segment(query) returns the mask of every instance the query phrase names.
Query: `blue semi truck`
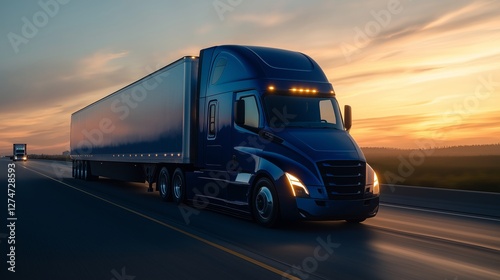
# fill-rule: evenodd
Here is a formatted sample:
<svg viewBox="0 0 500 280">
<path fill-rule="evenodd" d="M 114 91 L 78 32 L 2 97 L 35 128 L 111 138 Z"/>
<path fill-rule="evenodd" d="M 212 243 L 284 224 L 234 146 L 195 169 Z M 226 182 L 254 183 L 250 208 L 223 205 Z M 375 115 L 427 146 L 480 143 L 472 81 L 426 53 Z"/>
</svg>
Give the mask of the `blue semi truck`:
<svg viewBox="0 0 500 280">
<path fill-rule="evenodd" d="M 96 179 L 100 176 L 128 181 L 149 183 L 149 191 L 157 190 L 163 200 L 209 208 L 253 219 L 265 226 L 273 226 L 279 221 L 291 221 L 300 219 L 319 220 L 345 220 L 349 222 L 360 222 L 377 214 L 379 205 L 379 183 L 375 172 L 366 162 L 364 155 L 348 132 L 351 126 L 351 108 L 346 105 L 343 119 L 332 86 L 318 64 L 307 55 L 297 52 L 266 47 L 223 45 L 202 49 L 198 57 L 184 57 L 72 114 L 70 140 L 74 178 L 89 180 Z"/>
</svg>

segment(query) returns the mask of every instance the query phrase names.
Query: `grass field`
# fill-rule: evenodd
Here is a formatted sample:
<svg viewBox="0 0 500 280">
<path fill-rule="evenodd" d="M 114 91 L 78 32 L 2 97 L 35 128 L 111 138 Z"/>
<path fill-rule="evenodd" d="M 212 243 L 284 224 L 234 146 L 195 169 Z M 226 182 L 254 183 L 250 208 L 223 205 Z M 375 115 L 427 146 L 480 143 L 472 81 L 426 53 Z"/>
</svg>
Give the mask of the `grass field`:
<svg viewBox="0 0 500 280">
<path fill-rule="evenodd" d="M 423 151 L 417 152 L 402 151 L 399 153 L 388 153 L 384 155 L 383 153 L 365 153 L 368 162 L 376 171 L 382 184 L 390 184 L 419 186 L 457 189 L 492 192 L 500 192 L 500 155 L 464 156 L 443 156 L 425 155 Z"/>
</svg>

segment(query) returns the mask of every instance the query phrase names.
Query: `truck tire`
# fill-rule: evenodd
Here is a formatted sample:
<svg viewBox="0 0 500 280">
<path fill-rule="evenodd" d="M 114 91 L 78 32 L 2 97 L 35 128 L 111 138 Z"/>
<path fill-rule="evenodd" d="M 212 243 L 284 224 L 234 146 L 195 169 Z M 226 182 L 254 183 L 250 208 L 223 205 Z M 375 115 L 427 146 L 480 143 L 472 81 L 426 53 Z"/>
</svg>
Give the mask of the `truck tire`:
<svg viewBox="0 0 500 280">
<path fill-rule="evenodd" d="M 76 163 L 76 179 L 81 179 L 82 169 L 81 165 L 81 161 L 78 160 Z"/>
<path fill-rule="evenodd" d="M 279 203 L 277 197 L 276 191 L 273 183 L 269 179 L 265 177 L 258 180 L 255 186 L 252 198 L 252 209 L 253 215 L 256 221 L 260 224 L 266 227 L 272 227 L 276 225 L 278 221 L 279 215 Z"/>
<path fill-rule="evenodd" d="M 173 199 L 177 204 L 184 203 L 186 198 L 186 185 L 183 172 L 181 168 L 176 168 L 172 177 L 172 187 Z"/>
<path fill-rule="evenodd" d="M 171 192 L 170 176 L 167 168 L 166 167 L 162 167 L 158 175 L 157 183 L 160 196 L 163 201 L 169 201 L 171 200 L 171 196 L 172 190 Z"/>
<path fill-rule="evenodd" d="M 87 161 L 82 161 L 82 178 L 80 179 L 86 180 L 84 181 L 88 180 L 88 165 Z"/>
</svg>

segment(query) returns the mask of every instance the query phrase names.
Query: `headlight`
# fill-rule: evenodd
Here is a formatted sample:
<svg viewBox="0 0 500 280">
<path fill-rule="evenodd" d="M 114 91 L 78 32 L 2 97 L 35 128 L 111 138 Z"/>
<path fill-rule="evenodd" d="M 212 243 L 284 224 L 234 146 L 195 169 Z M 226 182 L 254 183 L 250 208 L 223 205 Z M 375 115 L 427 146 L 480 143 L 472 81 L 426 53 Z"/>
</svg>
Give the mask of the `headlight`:
<svg viewBox="0 0 500 280">
<path fill-rule="evenodd" d="M 293 193 L 294 197 L 308 197 L 309 195 L 309 193 L 307 189 L 301 181 L 296 177 L 288 173 L 285 173 Z"/>
<path fill-rule="evenodd" d="M 380 194 L 380 190 L 379 181 L 376 173 L 374 171 L 374 176 L 373 193 L 377 195 L 379 195 Z"/>
<path fill-rule="evenodd" d="M 379 181 L 377 175 L 374 170 L 373 170 L 369 164 L 367 164 L 366 173 L 366 185 L 367 189 L 369 187 L 373 195 L 379 195 L 380 193 L 380 188 Z"/>
</svg>

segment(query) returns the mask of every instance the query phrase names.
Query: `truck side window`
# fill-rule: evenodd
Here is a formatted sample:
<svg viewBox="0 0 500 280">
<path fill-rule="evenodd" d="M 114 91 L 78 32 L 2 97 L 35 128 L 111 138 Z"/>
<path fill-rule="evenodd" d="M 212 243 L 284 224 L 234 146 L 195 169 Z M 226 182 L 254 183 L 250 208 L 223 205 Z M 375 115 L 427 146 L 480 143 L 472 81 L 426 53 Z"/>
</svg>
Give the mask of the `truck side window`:
<svg viewBox="0 0 500 280">
<path fill-rule="evenodd" d="M 216 134 L 216 101 L 212 101 L 209 103 L 209 107 L 208 114 L 209 112 L 208 119 L 208 138 L 215 138 Z"/>
<path fill-rule="evenodd" d="M 255 128 L 259 128 L 260 121 L 260 117 L 256 99 L 255 100 L 255 96 L 245 96 L 240 99 L 245 101 L 245 121 L 244 125 L 250 127 Z"/>
<path fill-rule="evenodd" d="M 213 69 L 212 68 L 211 80 L 211 84 L 216 84 L 221 77 L 223 72 L 225 68 L 227 63 L 227 59 L 222 57 L 217 60 Z"/>
</svg>

